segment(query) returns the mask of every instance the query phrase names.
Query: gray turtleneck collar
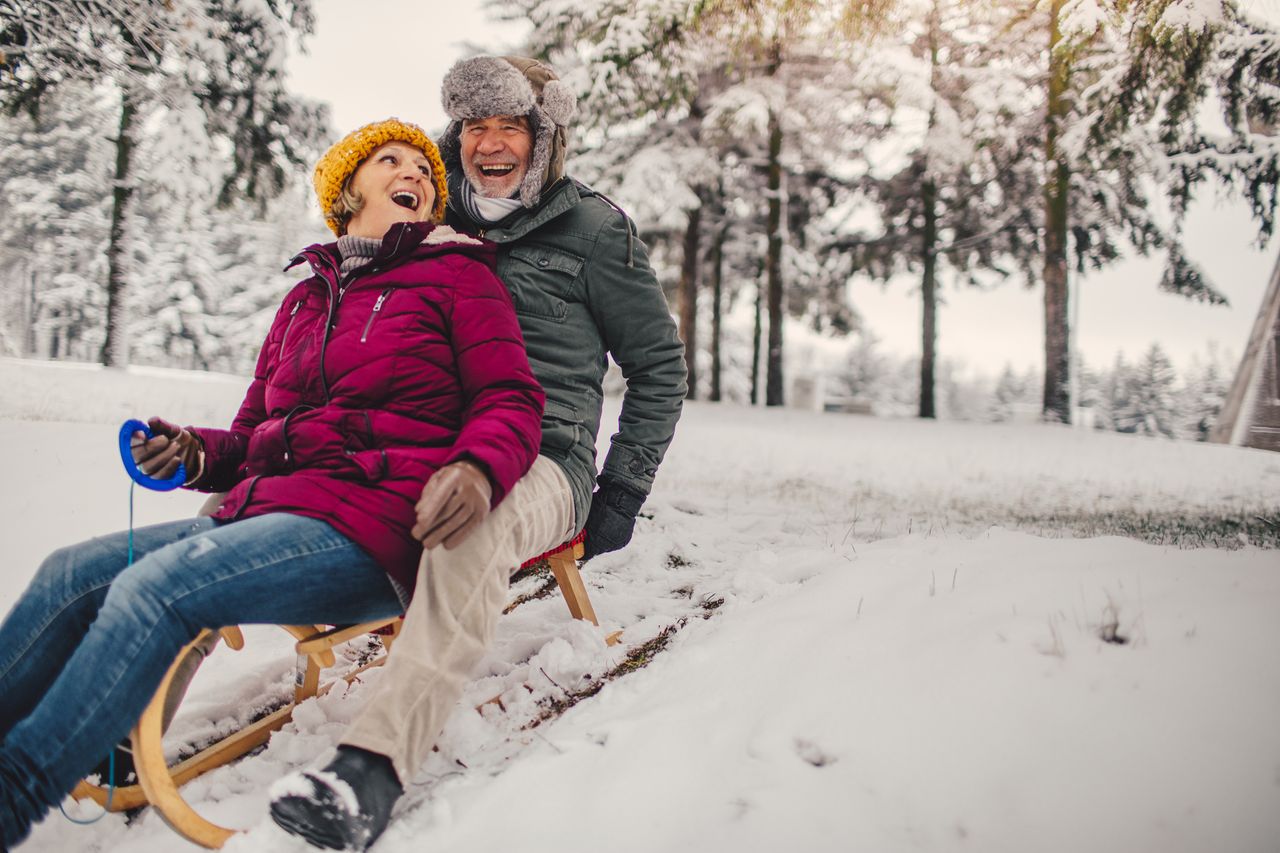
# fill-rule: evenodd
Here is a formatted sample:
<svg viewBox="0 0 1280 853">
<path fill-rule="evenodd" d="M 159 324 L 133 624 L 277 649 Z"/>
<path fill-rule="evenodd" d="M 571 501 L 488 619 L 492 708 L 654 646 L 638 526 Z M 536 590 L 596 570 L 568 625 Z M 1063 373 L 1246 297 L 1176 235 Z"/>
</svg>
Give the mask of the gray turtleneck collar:
<svg viewBox="0 0 1280 853">
<path fill-rule="evenodd" d="M 342 259 L 340 267 L 341 274 L 345 276 L 358 267 L 371 261 L 381 246 L 382 241 L 378 239 L 356 236 L 348 234 L 338 237 L 337 246 Z"/>
</svg>

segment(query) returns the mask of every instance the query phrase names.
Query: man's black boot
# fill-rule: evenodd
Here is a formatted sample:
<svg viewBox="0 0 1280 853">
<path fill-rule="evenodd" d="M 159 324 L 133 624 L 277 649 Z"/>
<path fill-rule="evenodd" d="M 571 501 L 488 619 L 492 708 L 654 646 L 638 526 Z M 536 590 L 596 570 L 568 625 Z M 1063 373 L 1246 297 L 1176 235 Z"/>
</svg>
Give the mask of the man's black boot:
<svg viewBox="0 0 1280 853">
<path fill-rule="evenodd" d="M 322 770 L 294 772 L 272 785 L 270 811 L 272 819 L 287 832 L 302 838 L 313 846 L 326 849 L 365 851 L 387 828 L 393 806 L 404 792 L 390 759 L 385 756 L 355 747 L 339 746 L 336 757 Z"/>
</svg>

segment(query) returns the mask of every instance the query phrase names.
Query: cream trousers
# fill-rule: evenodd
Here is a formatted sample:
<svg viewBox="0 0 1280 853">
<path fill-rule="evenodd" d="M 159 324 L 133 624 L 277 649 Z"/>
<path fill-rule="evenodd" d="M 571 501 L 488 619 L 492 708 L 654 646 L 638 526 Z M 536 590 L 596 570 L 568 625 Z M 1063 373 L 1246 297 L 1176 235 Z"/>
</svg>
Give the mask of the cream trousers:
<svg viewBox="0 0 1280 853">
<path fill-rule="evenodd" d="M 413 597 L 377 688 L 342 739 L 342 744 L 361 748 L 390 757 L 401 782 L 407 786 L 428 756 L 473 671 L 492 641 L 499 616 L 507 601 L 509 575 L 525 561 L 553 549 L 571 537 L 575 529 L 572 494 L 568 480 L 558 465 L 541 455 L 491 514 L 454 550 L 437 547 L 424 553 Z"/>
</svg>

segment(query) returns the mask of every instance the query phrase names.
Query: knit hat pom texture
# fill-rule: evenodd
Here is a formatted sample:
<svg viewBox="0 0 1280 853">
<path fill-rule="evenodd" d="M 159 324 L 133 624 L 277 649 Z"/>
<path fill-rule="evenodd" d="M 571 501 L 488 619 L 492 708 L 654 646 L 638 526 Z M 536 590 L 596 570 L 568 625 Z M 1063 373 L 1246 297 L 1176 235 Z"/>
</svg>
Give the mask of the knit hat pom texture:
<svg viewBox="0 0 1280 853">
<path fill-rule="evenodd" d="M 354 131 L 333 145 L 317 162 L 313 177 L 317 197 L 328 227 L 337 235 L 341 224 L 330 216 L 331 209 L 341 192 L 343 185 L 365 159 L 382 145 L 395 141 L 402 142 L 422 151 L 430 164 L 432 181 L 436 195 L 432 213 L 434 221 L 442 221 L 447 195 L 445 169 L 438 149 L 423 129 L 416 125 L 393 118 L 371 123 Z"/>
</svg>

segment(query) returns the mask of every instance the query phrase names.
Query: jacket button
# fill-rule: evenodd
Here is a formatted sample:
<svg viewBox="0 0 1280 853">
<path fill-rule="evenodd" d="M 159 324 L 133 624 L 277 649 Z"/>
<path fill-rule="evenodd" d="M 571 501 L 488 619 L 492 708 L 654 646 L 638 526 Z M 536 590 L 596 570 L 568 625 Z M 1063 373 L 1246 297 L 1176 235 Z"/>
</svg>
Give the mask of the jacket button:
<svg viewBox="0 0 1280 853">
<path fill-rule="evenodd" d="M 549 258 L 545 257 L 540 257 L 537 262 L 539 267 L 545 268 L 549 266 L 550 262 Z"/>
<path fill-rule="evenodd" d="M 639 475 L 643 473 L 645 469 L 643 461 L 637 458 L 633 458 L 628 464 L 628 469 L 631 473 Z"/>
</svg>

